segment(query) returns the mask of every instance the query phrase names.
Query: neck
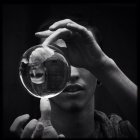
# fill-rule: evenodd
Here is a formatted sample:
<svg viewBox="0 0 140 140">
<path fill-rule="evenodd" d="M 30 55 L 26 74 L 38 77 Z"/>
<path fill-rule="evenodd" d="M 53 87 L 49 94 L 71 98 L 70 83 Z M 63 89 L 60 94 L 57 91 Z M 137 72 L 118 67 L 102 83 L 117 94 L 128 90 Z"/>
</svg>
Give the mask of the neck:
<svg viewBox="0 0 140 140">
<path fill-rule="evenodd" d="M 86 138 L 88 137 L 93 133 L 94 129 L 94 101 L 92 100 L 86 104 L 84 108 L 76 111 L 75 112 L 69 111 L 64 110 L 60 108 L 52 102 L 51 105 L 52 109 L 51 116 L 51 120 L 52 124 L 58 133 L 59 134 L 64 134 L 67 139 L 67 137 L 70 138 L 78 137 L 83 138 L 81 137 Z"/>
</svg>

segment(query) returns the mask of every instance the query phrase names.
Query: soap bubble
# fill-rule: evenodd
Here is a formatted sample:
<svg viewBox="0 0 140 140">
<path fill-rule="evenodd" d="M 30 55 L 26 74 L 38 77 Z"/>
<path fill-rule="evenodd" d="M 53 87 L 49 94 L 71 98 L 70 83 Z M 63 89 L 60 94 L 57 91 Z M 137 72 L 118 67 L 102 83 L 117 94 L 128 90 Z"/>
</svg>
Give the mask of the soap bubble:
<svg viewBox="0 0 140 140">
<path fill-rule="evenodd" d="M 20 62 L 19 73 L 20 78 L 23 85 L 31 95 L 32 95 L 39 98 L 45 97 L 50 98 L 55 96 L 61 93 L 66 86 L 70 76 L 70 68 L 69 64 L 63 54 L 58 48 L 51 45 L 44 47 L 41 46 L 41 45 L 37 45 L 27 50 L 23 55 Z"/>
</svg>

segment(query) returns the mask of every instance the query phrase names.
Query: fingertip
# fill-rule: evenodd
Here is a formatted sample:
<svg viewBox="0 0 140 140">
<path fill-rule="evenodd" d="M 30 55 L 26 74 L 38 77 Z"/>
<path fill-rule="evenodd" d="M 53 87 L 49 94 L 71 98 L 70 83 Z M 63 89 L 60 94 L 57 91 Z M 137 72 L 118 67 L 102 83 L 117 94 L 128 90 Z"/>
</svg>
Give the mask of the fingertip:
<svg viewBox="0 0 140 140">
<path fill-rule="evenodd" d="M 41 38 L 45 36 L 41 34 L 43 33 L 38 32 L 34 34 L 36 35 L 35 36 L 39 38 Z"/>
<path fill-rule="evenodd" d="M 54 30 L 55 26 L 53 25 L 52 24 L 49 28 L 49 30 Z"/>
<path fill-rule="evenodd" d="M 45 31 L 40 31 L 42 32 L 37 32 L 36 31 L 35 36 L 40 37 L 41 36 L 45 36 Z"/>
<path fill-rule="evenodd" d="M 27 118 L 30 118 L 30 115 L 29 114 L 25 114 L 26 119 Z"/>
<path fill-rule="evenodd" d="M 24 116 L 23 114 L 23 118 L 26 120 L 27 120 L 31 117 L 30 116 L 29 114 L 25 114 Z"/>
<path fill-rule="evenodd" d="M 41 31 L 37 31 L 39 32 L 35 32 L 35 35 L 41 34 Z"/>
<path fill-rule="evenodd" d="M 35 35 L 37 37 L 47 37 L 49 36 L 54 32 L 50 30 L 46 30 L 44 31 L 36 32 Z"/>
<path fill-rule="evenodd" d="M 15 129 L 19 126 L 17 125 L 22 125 L 22 123 L 26 122 L 30 117 L 30 115 L 29 114 L 25 114 L 20 116 L 19 116 L 15 119 L 10 128 L 10 131 L 15 131 Z"/>
</svg>

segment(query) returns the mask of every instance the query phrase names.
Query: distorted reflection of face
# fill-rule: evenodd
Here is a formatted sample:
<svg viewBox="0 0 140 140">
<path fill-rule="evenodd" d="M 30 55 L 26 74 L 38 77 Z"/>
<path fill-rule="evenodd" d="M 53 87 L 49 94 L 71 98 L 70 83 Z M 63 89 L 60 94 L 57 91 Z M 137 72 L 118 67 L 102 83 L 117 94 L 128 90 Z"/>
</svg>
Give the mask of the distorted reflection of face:
<svg viewBox="0 0 140 140">
<path fill-rule="evenodd" d="M 45 82 L 45 71 L 42 66 L 38 65 L 34 66 L 31 66 L 31 68 L 29 72 L 31 81 L 36 84 L 41 84 Z"/>
</svg>

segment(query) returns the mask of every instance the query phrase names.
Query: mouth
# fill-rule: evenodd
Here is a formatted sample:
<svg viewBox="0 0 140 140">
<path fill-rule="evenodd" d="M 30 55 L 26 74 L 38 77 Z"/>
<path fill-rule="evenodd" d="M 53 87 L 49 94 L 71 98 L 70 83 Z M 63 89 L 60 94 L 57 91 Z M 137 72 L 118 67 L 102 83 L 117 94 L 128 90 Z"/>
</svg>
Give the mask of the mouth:
<svg viewBox="0 0 140 140">
<path fill-rule="evenodd" d="M 76 94 L 85 89 L 84 88 L 84 87 L 78 84 L 71 84 L 67 86 L 63 91 L 63 92 L 67 92 L 69 94 Z"/>
</svg>

